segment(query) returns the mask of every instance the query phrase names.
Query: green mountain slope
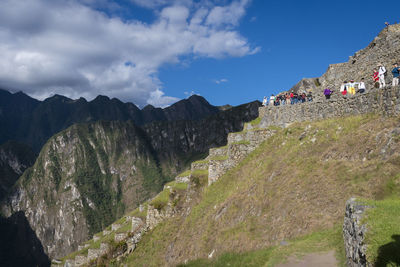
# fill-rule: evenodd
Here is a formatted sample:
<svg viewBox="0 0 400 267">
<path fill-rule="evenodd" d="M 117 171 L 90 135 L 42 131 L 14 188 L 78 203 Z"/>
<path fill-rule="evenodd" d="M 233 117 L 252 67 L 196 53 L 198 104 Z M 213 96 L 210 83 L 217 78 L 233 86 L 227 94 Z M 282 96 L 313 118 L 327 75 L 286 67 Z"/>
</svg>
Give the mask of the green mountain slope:
<svg viewBox="0 0 400 267">
<path fill-rule="evenodd" d="M 201 258 L 207 259 L 210 255 L 218 261 L 229 253 L 264 253 L 263 263 L 267 264 L 271 256 L 279 253 L 269 255 L 264 249 L 274 250 L 283 244 L 293 245 L 295 251 L 298 238 L 311 239 L 314 251 L 330 249 L 341 251 L 341 230 L 346 199 L 353 196 L 371 199 L 400 198 L 400 183 L 398 174 L 400 170 L 400 131 L 398 118 L 381 117 L 370 115 L 359 116 L 333 119 L 310 123 L 298 123 L 284 129 L 275 128 L 276 134 L 266 141 L 237 166 L 229 171 L 209 187 L 190 187 L 180 214 L 165 221 L 145 235 L 133 253 L 126 257 L 123 263 L 133 266 L 170 266 Z M 287 254 L 283 253 L 275 261 L 283 260 Z M 325 237 L 312 237 L 326 231 Z M 306 246 L 299 246 L 298 251 L 304 250 Z"/>
<path fill-rule="evenodd" d="M 164 181 L 156 159 L 148 142 L 144 139 L 143 132 L 130 122 L 97 122 L 99 123 L 75 125 L 51 138 L 45 145 L 33 167 L 27 170 L 19 180 L 15 187 L 12 199 L 9 203 L 10 213 L 20 210 L 24 211 L 32 227 L 40 239 L 47 247 L 47 252 L 51 255 L 72 251 L 80 242 L 85 241 L 88 236 L 101 230 L 122 215 L 127 207 L 135 207 L 161 190 Z"/>
</svg>

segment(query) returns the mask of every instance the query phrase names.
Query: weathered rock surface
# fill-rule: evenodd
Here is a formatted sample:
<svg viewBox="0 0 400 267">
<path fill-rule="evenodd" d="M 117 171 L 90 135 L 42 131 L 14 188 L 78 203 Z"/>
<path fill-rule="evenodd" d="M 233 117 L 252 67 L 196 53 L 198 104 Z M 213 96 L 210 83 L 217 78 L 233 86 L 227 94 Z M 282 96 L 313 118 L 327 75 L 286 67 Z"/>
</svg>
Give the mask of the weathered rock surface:
<svg viewBox="0 0 400 267">
<path fill-rule="evenodd" d="M 367 261 L 366 256 L 367 245 L 364 242 L 365 234 L 367 230 L 366 226 L 361 223 L 364 214 L 366 209 L 371 207 L 358 202 L 353 198 L 347 201 L 344 221 L 343 228 L 343 235 L 345 246 L 347 261 L 347 265 L 353 267 L 365 266 L 369 267 L 374 265 Z"/>
<path fill-rule="evenodd" d="M 368 89 L 372 89 L 374 86 L 372 78 L 373 70 L 380 63 L 384 65 L 388 71 L 385 79 L 387 84 L 390 84 L 392 80 L 392 76 L 391 72 L 393 63 L 399 60 L 400 46 L 400 24 L 395 24 L 383 29 L 366 48 L 356 52 L 353 56 L 350 56 L 348 62 L 329 65 L 327 70 L 320 78 L 307 78 L 303 79 L 290 90 L 299 91 L 312 89 L 314 98 L 316 100 L 324 99 L 323 92 L 324 88 L 329 88 L 339 93 L 340 85 L 345 81 L 349 81 L 352 79 L 359 83 L 363 77 Z"/>
<path fill-rule="evenodd" d="M 29 222 L 44 246 L 46 252 L 52 257 L 59 257 L 76 250 L 79 244 L 86 240 L 93 234 L 100 231 L 123 214 L 125 207 L 135 207 L 161 190 L 163 180 L 147 141 L 143 138 L 141 130 L 131 123 L 113 122 L 101 122 L 93 124 L 76 125 L 53 137 L 43 148 L 34 166 L 24 173 L 9 200 L 3 207 L 3 211 L 9 215 L 17 211 L 23 211 Z"/>
<path fill-rule="evenodd" d="M 0 145 L 0 200 L 4 198 L 6 194 L 22 174 L 28 167 L 32 166 L 35 160 L 36 156 L 30 147 L 13 141 L 10 141 Z"/>
</svg>

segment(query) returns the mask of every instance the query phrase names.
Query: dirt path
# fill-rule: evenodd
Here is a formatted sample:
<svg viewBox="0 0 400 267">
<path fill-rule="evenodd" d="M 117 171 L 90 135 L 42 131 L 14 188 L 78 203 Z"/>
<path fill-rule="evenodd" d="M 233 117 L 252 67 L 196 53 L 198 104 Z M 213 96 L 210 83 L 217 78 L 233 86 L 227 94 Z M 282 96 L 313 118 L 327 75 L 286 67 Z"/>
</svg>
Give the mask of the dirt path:
<svg viewBox="0 0 400 267">
<path fill-rule="evenodd" d="M 330 252 L 322 253 L 314 253 L 306 255 L 302 258 L 298 259 L 294 257 L 290 257 L 287 263 L 277 265 L 276 267 L 336 267 L 338 266 L 334 251 L 328 251 Z"/>
</svg>

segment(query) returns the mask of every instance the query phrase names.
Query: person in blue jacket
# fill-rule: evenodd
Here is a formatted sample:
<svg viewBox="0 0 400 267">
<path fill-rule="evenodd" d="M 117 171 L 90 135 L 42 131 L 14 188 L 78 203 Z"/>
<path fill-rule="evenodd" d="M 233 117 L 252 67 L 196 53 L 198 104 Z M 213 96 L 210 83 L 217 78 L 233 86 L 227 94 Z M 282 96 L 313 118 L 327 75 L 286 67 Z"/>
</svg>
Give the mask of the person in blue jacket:
<svg viewBox="0 0 400 267">
<path fill-rule="evenodd" d="M 399 85 L 399 78 L 400 72 L 400 68 L 399 68 L 397 63 L 394 63 L 393 66 L 394 67 L 392 71 L 393 77 L 392 86 L 396 86 Z"/>
</svg>

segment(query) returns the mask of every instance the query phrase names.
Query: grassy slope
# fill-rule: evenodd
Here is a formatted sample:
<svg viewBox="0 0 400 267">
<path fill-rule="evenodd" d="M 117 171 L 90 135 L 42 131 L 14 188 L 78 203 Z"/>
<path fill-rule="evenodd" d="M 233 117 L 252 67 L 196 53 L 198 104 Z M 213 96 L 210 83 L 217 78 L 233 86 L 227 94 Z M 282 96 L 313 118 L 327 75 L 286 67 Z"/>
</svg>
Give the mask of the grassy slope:
<svg viewBox="0 0 400 267">
<path fill-rule="evenodd" d="M 325 120 L 320 122 L 295 124 L 285 129 L 280 129 L 278 133 L 263 144 L 236 167 L 227 173 L 217 182 L 210 187 L 204 189 L 193 202 L 189 216 L 174 218 L 164 223 L 145 236 L 135 251 L 126 259 L 127 263 L 137 266 L 148 266 L 171 265 L 205 257 L 215 249 L 216 263 L 229 252 L 265 255 L 258 258 L 268 266 L 270 261 L 275 262 L 283 259 L 279 254 L 281 242 L 289 242 L 288 248 L 300 252 L 302 247 L 296 238 L 302 237 L 318 250 L 336 248 L 340 250 L 341 233 L 340 226 L 343 220 L 345 201 L 352 196 L 374 199 L 382 199 L 388 196 L 393 196 L 393 185 L 400 170 L 400 156 L 394 152 L 399 151 L 399 136 L 390 132 L 399 123 L 398 119 L 372 116 L 358 116 L 353 117 Z M 316 238 L 320 233 L 327 231 L 329 238 Z M 267 258 L 263 258 L 267 253 L 272 253 Z"/>
</svg>

